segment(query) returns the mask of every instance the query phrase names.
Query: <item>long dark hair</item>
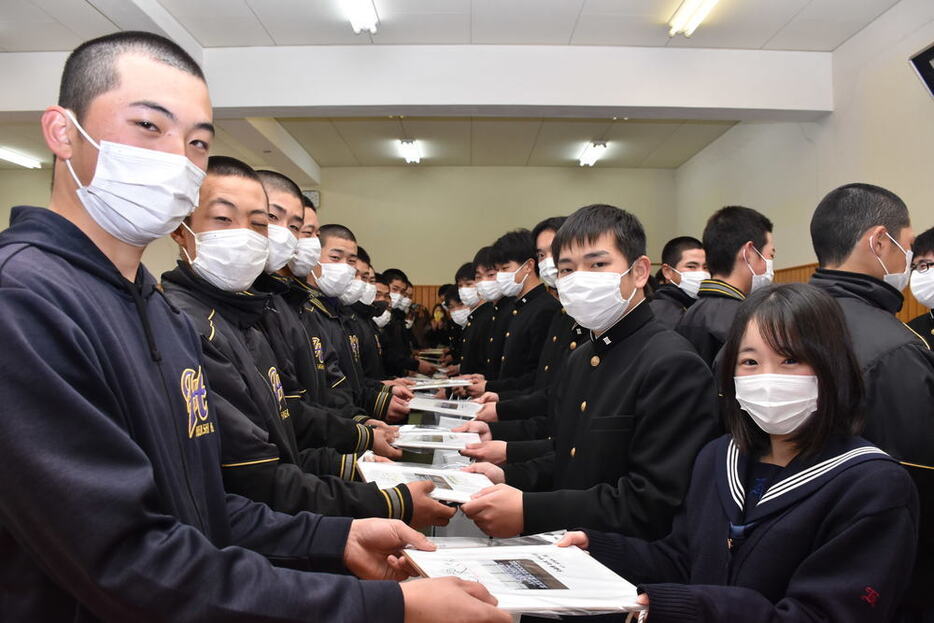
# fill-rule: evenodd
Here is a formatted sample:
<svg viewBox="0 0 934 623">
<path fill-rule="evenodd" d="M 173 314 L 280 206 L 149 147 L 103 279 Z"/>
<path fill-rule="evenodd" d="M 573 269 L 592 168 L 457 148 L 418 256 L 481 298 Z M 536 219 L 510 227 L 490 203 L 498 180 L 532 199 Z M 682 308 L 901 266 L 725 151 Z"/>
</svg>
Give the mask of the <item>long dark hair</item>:
<svg viewBox="0 0 934 623">
<path fill-rule="evenodd" d="M 735 398 L 734 378 L 741 341 L 750 322 L 754 320 L 763 339 L 775 352 L 811 366 L 818 380 L 819 394 L 816 413 L 798 429 L 790 440 L 803 456 L 812 455 L 818 452 L 833 434 L 854 435 L 862 428 L 863 381 L 859 366 L 854 354 L 842 310 L 836 300 L 818 288 L 803 282 L 769 287 L 756 292 L 741 304 L 723 349 L 720 371 L 720 384 L 722 395 L 721 412 L 725 425 L 742 451 L 750 455 L 758 455 L 769 448 L 769 438 L 741 408 Z"/>
</svg>

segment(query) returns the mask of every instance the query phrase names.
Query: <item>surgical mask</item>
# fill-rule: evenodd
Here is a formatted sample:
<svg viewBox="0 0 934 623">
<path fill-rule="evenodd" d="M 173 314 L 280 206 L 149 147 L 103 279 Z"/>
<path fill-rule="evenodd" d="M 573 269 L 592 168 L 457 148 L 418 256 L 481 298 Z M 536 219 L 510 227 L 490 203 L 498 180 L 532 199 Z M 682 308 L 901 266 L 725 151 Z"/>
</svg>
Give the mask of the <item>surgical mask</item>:
<svg viewBox="0 0 934 623">
<path fill-rule="evenodd" d="M 65 111 L 84 138 L 99 151 L 93 179 L 88 186 L 82 186 L 69 159 L 65 163 L 77 186 L 77 196 L 91 218 L 109 234 L 127 244 L 142 247 L 174 231 L 197 207 L 199 191 L 205 173 L 184 156 L 103 140 L 97 143 L 89 136 L 70 111 Z"/>
<path fill-rule="evenodd" d="M 905 255 L 905 261 L 906 263 L 904 271 L 897 273 L 889 273 L 887 268 L 881 259 L 872 248 L 872 235 L 870 238 L 870 247 L 885 272 L 883 276 L 884 281 L 901 293 L 908 284 L 910 279 L 911 271 L 910 267 L 913 259 L 913 251 L 909 249 L 906 251 L 887 231 L 886 234 L 889 238 Z"/>
<path fill-rule="evenodd" d="M 752 274 L 752 280 L 750 292 L 753 292 L 769 285 L 772 283 L 774 276 L 773 260 L 765 258 L 757 248 L 753 247 L 754 251 L 766 262 L 766 268 L 764 273 L 760 275 L 756 274 L 749 263 L 747 258 L 746 260 L 747 266 Z M 745 251 L 744 253 L 744 260 L 745 258 Z"/>
<path fill-rule="evenodd" d="M 557 287 L 560 301 L 567 312 L 579 324 L 597 334 L 601 334 L 613 326 L 624 316 L 637 289 L 635 287 L 628 298 L 624 298 L 620 291 L 620 280 L 631 271 L 632 266 L 623 273 L 607 272 L 577 271 L 557 280 Z"/>
<path fill-rule="evenodd" d="M 701 282 L 711 278 L 710 272 L 704 271 L 686 271 L 682 272 L 672 268 L 681 278 L 680 283 L 676 285 L 692 298 L 697 299 Z"/>
<path fill-rule="evenodd" d="M 450 312 L 451 319 L 459 326 L 462 327 L 466 326 L 468 319 L 470 315 L 470 309 L 465 307 L 466 308 L 460 308 Z"/>
<path fill-rule="evenodd" d="M 557 274 L 558 273 L 553 257 L 548 257 L 538 263 L 539 269 L 539 274 L 543 282 L 550 288 L 556 288 Z"/>
<path fill-rule="evenodd" d="M 405 325 L 406 329 L 412 329 L 412 328 L 414 325 L 414 320 L 410 319 L 405 321 Z"/>
<path fill-rule="evenodd" d="M 399 304 L 399 309 L 404 312 L 408 312 L 412 304 L 412 300 L 408 297 L 401 297 Z"/>
<path fill-rule="evenodd" d="M 374 322 L 379 328 L 383 328 L 390 322 L 391 318 L 391 313 L 388 309 L 378 316 L 374 317 Z"/>
<path fill-rule="evenodd" d="M 740 406 L 765 433 L 778 435 L 785 435 L 793 432 L 806 422 L 817 409 L 818 393 L 818 378 L 812 375 L 759 374 L 747 376 L 738 376 L 734 377 L 736 399 Z"/>
<path fill-rule="evenodd" d="M 271 224 L 268 227 L 268 235 L 269 253 L 265 268 L 267 272 L 273 273 L 284 267 L 291 259 L 299 240 L 295 236 L 288 228 L 277 225 Z"/>
<path fill-rule="evenodd" d="M 524 283 L 528 276 L 528 272 L 521 282 L 516 282 L 515 279 L 517 273 L 523 268 L 521 267 L 515 271 L 509 272 L 497 272 L 496 280 L 504 296 L 509 297 L 516 297 L 522 289 Z"/>
<path fill-rule="evenodd" d="M 458 289 L 458 294 L 462 302 L 469 307 L 474 307 L 480 302 L 477 287 L 462 287 Z"/>
<path fill-rule="evenodd" d="M 345 305 L 351 305 L 359 300 L 365 288 L 366 284 L 361 280 L 354 279 L 343 293 L 340 294 L 338 298 Z"/>
<path fill-rule="evenodd" d="M 321 275 L 315 275 L 315 279 L 317 286 L 325 296 L 332 297 L 336 297 L 345 292 L 353 280 L 356 273 L 356 268 L 346 263 L 321 263 L 319 266 L 321 270 Z"/>
<path fill-rule="evenodd" d="M 934 308 L 934 268 L 929 268 L 926 272 L 922 273 L 916 270 L 912 272 L 910 279 L 910 285 L 913 296 L 924 306 L 928 308 Z"/>
<path fill-rule="evenodd" d="M 401 303 L 403 299 L 402 294 L 397 292 L 391 292 L 390 294 L 391 304 L 391 308 L 396 309 L 401 309 Z"/>
<path fill-rule="evenodd" d="M 186 250 L 183 250 L 194 272 L 219 289 L 231 292 L 247 290 L 264 270 L 268 254 L 268 241 L 266 237 L 250 229 L 242 228 L 217 230 L 195 233 L 183 222 L 184 227 L 195 237 L 196 255 L 193 261 Z"/>
<path fill-rule="evenodd" d="M 495 302 L 502 298 L 503 294 L 498 282 L 494 280 L 485 280 L 476 282 L 476 286 L 479 294 L 485 301 Z"/>
<path fill-rule="evenodd" d="M 375 285 L 371 283 L 365 283 L 364 287 L 359 300 L 362 304 L 366 305 L 370 305 L 374 302 L 377 291 Z"/>
<path fill-rule="evenodd" d="M 290 270 L 296 277 L 305 278 L 319 262 L 321 251 L 320 241 L 318 237 L 298 238 L 293 256 L 289 263 Z"/>
</svg>

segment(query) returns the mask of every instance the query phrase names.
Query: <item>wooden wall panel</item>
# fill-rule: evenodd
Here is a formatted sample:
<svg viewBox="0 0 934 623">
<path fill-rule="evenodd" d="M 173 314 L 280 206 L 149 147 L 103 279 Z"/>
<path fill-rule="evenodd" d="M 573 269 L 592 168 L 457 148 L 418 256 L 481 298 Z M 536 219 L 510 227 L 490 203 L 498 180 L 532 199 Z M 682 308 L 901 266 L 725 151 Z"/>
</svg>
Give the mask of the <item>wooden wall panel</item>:
<svg viewBox="0 0 934 623">
<path fill-rule="evenodd" d="M 430 313 L 437 301 L 437 292 L 440 285 L 415 285 L 413 289 L 413 302 L 417 303 L 427 308 Z"/>
<path fill-rule="evenodd" d="M 807 282 L 810 278 L 817 268 L 817 263 L 775 270 L 775 283 Z M 921 305 L 912 295 L 909 288 L 904 290 L 905 300 L 902 309 L 897 315 L 900 320 L 906 322 L 922 314 L 927 312 L 927 308 Z"/>
</svg>

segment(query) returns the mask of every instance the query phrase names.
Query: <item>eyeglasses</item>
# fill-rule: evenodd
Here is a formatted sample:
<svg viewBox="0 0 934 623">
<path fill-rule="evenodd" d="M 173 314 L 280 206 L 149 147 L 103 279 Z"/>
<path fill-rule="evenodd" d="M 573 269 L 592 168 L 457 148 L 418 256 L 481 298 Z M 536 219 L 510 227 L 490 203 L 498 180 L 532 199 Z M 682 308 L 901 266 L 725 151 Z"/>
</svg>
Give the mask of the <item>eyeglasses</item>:
<svg viewBox="0 0 934 623">
<path fill-rule="evenodd" d="M 912 264 L 911 268 L 912 270 L 922 274 L 925 273 L 934 266 L 934 260 L 922 260 Z"/>
</svg>

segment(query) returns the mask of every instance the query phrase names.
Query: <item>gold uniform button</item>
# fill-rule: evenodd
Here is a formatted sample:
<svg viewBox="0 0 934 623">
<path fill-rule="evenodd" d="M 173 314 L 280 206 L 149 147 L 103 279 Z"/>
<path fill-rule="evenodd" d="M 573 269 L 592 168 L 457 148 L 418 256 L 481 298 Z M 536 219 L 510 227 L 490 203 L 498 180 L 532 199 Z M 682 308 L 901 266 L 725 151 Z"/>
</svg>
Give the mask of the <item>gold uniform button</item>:
<svg viewBox="0 0 934 623">
<path fill-rule="evenodd" d="M 517 310 L 513 310 L 512 313 L 512 315 L 517 315 L 518 313 L 518 311 Z"/>
<path fill-rule="evenodd" d="M 469 328 L 472 324 L 472 322 L 468 322 L 467 325 Z"/>
<path fill-rule="evenodd" d="M 577 345 L 577 343 L 575 342 L 571 342 L 569 345 L 569 349 L 573 351 L 574 350 L 576 349 Z"/>
<path fill-rule="evenodd" d="M 504 361 L 505 359 L 505 355 L 501 356 L 501 361 Z"/>
<path fill-rule="evenodd" d="M 510 332 L 507 332 L 505 335 L 505 337 L 508 337 L 506 338 L 510 337 L 511 333 L 510 335 Z"/>
<path fill-rule="evenodd" d="M 580 411 L 582 412 L 586 411 L 587 406 L 587 402 L 585 401 L 583 401 L 580 406 Z"/>
<path fill-rule="evenodd" d="M 575 457 L 576 453 L 576 447 L 573 447 L 570 451 L 570 455 L 572 458 Z"/>
<path fill-rule="evenodd" d="M 544 371 L 547 372 L 549 369 L 549 365 L 545 365 L 544 367 Z"/>
<path fill-rule="evenodd" d="M 554 343 L 556 342 L 557 338 L 557 336 L 553 336 L 552 341 Z"/>
<path fill-rule="evenodd" d="M 494 339 L 492 336 L 489 340 L 490 344 L 491 343 L 495 340 Z"/>
<path fill-rule="evenodd" d="M 596 355 L 591 358 L 590 363 L 592 367 L 596 367 L 600 364 L 600 360 L 599 356 L 596 356 Z"/>
</svg>

